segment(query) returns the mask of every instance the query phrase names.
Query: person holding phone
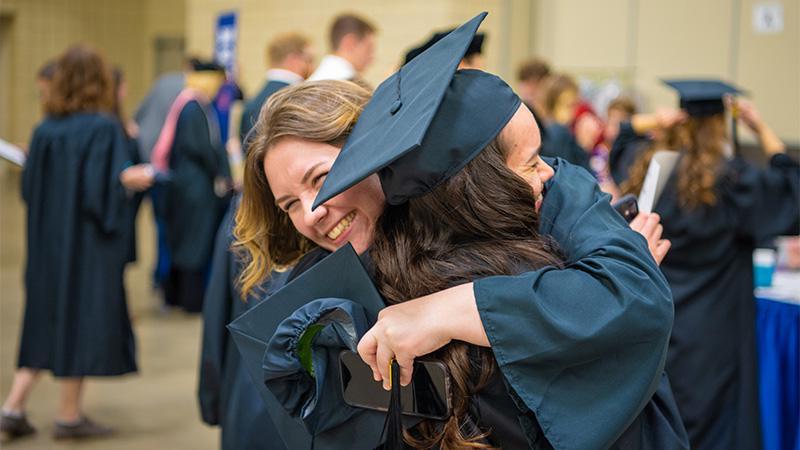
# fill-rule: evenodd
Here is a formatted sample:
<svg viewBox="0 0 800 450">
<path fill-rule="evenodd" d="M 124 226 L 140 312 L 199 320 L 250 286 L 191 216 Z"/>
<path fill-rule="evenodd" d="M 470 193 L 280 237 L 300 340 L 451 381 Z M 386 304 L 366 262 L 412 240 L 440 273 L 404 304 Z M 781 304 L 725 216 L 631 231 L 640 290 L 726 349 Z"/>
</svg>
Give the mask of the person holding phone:
<svg viewBox="0 0 800 450">
<path fill-rule="evenodd" d="M 583 423 L 592 423 L 587 415 L 600 414 L 602 431 L 577 435 L 566 429 L 566 421 L 546 427 L 547 440 L 587 445 L 586 439 L 597 445 L 611 445 L 641 413 L 664 375 L 659 368 L 670 327 L 671 300 L 643 239 L 631 231 L 600 194 L 595 199 L 595 183 L 583 184 L 585 202 L 578 202 L 567 192 L 557 192 L 572 189 L 577 174 L 565 163 L 557 167 L 565 181 L 549 183 L 543 194 L 542 186 L 553 176 L 553 169 L 536 157 L 534 162 L 505 160 L 507 165 L 528 174 L 535 185 L 533 205 L 544 208 L 541 223 L 570 257 L 566 270 L 548 269 L 546 278 L 560 279 L 558 292 L 546 293 L 534 279 L 544 274 L 535 271 L 516 276 L 489 277 L 482 281 L 468 282 L 421 299 L 392 306 L 386 310 L 396 312 L 421 305 L 434 305 L 432 298 L 439 298 L 457 324 L 456 314 L 474 310 L 476 300 L 500 305 L 518 302 L 539 311 L 530 313 L 546 322 L 545 328 L 560 332 L 542 338 L 536 345 L 552 343 L 551 364 L 566 364 L 570 358 L 604 354 L 607 342 L 614 354 L 632 349 L 624 343 L 640 331 L 652 337 L 648 350 L 638 347 L 635 368 L 616 366 L 613 371 L 627 379 L 625 383 L 616 382 L 610 372 L 595 373 L 611 395 L 590 406 L 577 388 L 570 393 L 585 402 L 568 410 Z M 360 254 L 371 247 L 378 220 L 385 208 L 385 187 L 375 173 L 353 183 L 312 211 L 311 206 L 334 159 L 361 110 L 348 102 L 335 115 L 310 106 L 328 103 L 334 91 L 352 91 L 351 85 L 316 85 L 312 83 L 277 93 L 266 108 L 247 161 L 244 197 L 237 216 L 236 238 L 249 255 L 242 279 L 245 293 L 266 274 L 263 270 L 282 265 L 309 265 L 299 258 L 315 247 L 330 251 L 349 241 Z M 590 222 L 604 229 L 604 241 L 582 242 L 575 235 L 581 230 L 600 239 Z M 595 318 L 570 317 L 569 307 L 598 308 Z M 559 402 L 548 403 L 546 388 L 533 395 L 543 395 L 537 416 L 548 417 L 547 409 Z M 629 324 L 621 328 L 615 326 L 586 329 L 585 320 Z M 530 133 L 532 117 L 518 128 L 512 141 Z M 454 301 L 473 301 L 473 309 L 458 307 Z M 676 441 L 680 442 L 681 430 L 668 425 Z M 589 332 L 573 334 L 560 326 L 575 327 Z M 521 147 L 534 151 L 537 143 L 518 142 Z M 321 138 L 335 128 L 342 132 L 332 138 Z M 403 367 L 402 382 L 410 380 L 409 368 Z M 599 256 L 600 271 L 589 261 Z M 552 317 L 549 308 L 566 309 Z M 613 408 L 614 414 L 599 413 L 605 408 Z M 527 372 L 524 378 L 532 381 L 536 375 Z M 633 276 L 635 289 L 625 285 Z M 424 336 L 426 332 L 419 328 L 413 335 Z M 398 360 L 409 356 L 393 351 Z M 586 215 L 605 218 L 592 222 Z M 585 302 L 589 291 L 594 301 Z M 596 249 L 606 256 L 592 254 Z M 541 300 L 553 296 L 545 305 Z M 310 118 L 309 110 L 319 117 Z M 532 320 L 530 329 L 538 328 Z M 356 126 L 365 120 L 363 114 Z M 500 333 L 512 331 L 504 327 Z"/>
<path fill-rule="evenodd" d="M 666 83 L 679 92 L 683 119 L 662 132 L 667 144 L 658 148 L 679 151 L 681 156 L 674 171 L 654 209 L 663 219 L 664 235 L 672 241 L 672 248 L 661 266 L 674 295 L 675 321 L 667 361 L 676 399 L 693 447 L 699 449 L 756 449 L 761 447 L 755 332 L 755 312 L 752 255 L 757 244 L 783 234 L 799 234 L 800 223 L 800 164 L 785 153 L 785 147 L 749 101 L 728 97 L 739 92 L 738 88 L 717 80 L 671 80 Z M 769 160 L 768 167 L 762 170 L 733 152 L 725 112 L 736 105 L 738 119 L 754 132 Z M 630 180 L 622 186 L 628 193 L 640 192 L 655 147 L 642 154 L 632 167 Z"/>
</svg>

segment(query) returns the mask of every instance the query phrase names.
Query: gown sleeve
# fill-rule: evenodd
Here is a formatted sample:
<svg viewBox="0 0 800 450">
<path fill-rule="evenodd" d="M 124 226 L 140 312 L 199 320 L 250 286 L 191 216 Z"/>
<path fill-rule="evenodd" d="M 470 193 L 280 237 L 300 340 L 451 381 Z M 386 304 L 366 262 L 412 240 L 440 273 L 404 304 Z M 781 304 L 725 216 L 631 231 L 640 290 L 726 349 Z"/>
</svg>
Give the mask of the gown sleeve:
<svg viewBox="0 0 800 450">
<path fill-rule="evenodd" d="M 645 239 L 631 229 L 609 204 L 608 196 L 600 192 L 591 176 L 581 169 L 558 159 L 556 174 L 549 184 L 542 209 L 540 232 L 553 236 L 567 256 L 565 269 L 549 267 L 515 276 L 496 276 L 474 281 L 474 292 L 481 319 L 500 369 L 514 390 L 536 416 L 547 439 L 554 448 L 586 449 L 605 448 L 612 444 L 636 417 L 655 392 L 662 374 L 673 317 L 673 305 L 669 286 L 649 252 Z"/>
<path fill-rule="evenodd" d="M 127 144 L 121 128 L 110 120 L 97 126 L 89 142 L 82 168 L 81 186 L 83 201 L 83 211 L 95 221 L 101 231 L 108 234 L 116 232 L 125 226 L 124 220 L 126 216 L 128 201 L 124 188 L 120 181 L 119 176 L 123 169 L 128 158 Z"/>
<path fill-rule="evenodd" d="M 730 207 L 726 209 L 734 212 L 738 231 L 742 236 L 751 237 L 757 242 L 763 242 L 778 235 L 800 234 L 800 164 L 785 153 L 771 156 L 767 169 L 760 169 L 740 158 L 733 159 L 729 164 L 732 171 L 722 198 Z"/>
</svg>

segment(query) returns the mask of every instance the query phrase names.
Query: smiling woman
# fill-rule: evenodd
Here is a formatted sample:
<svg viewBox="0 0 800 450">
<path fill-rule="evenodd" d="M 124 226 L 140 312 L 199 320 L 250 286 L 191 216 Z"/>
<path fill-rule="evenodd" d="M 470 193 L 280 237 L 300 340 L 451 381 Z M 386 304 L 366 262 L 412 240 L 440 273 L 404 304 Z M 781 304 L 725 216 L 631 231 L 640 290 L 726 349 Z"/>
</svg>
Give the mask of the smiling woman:
<svg viewBox="0 0 800 450">
<path fill-rule="evenodd" d="M 331 250 L 350 240 L 361 252 L 369 245 L 374 225 L 383 207 L 382 191 L 376 180 L 365 180 L 354 193 L 344 194 L 311 213 L 310 204 L 370 96 L 367 90 L 351 82 L 330 80 L 302 84 L 284 89 L 271 97 L 256 125 L 256 137 L 251 144 L 246 162 L 242 203 L 237 212 L 235 234 L 244 264 L 239 281 L 244 297 L 262 281 L 271 270 L 290 267 L 315 246 Z"/>
</svg>

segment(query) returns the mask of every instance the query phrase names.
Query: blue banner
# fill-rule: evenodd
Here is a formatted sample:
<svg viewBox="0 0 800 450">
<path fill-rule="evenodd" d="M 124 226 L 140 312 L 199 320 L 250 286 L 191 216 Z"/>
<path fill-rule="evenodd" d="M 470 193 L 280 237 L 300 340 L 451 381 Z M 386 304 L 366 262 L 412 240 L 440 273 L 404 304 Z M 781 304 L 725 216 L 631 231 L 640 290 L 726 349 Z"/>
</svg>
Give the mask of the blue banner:
<svg viewBox="0 0 800 450">
<path fill-rule="evenodd" d="M 236 53 L 238 33 L 237 24 L 237 12 L 226 12 L 219 15 L 216 22 L 215 37 L 214 60 L 225 67 L 227 73 L 231 74 L 235 72 L 236 68 Z"/>
</svg>

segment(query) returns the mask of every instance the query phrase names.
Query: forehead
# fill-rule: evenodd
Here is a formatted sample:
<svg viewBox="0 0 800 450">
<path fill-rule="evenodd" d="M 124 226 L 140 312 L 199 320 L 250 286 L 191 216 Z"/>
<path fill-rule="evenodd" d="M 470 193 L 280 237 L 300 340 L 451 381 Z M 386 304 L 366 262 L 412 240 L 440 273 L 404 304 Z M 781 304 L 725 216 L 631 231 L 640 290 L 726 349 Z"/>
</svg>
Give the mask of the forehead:
<svg viewBox="0 0 800 450">
<path fill-rule="evenodd" d="M 531 158 L 534 154 L 539 152 L 541 144 L 541 137 L 538 125 L 534 119 L 532 114 L 524 104 L 521 104 L 519 109 L 501 132 L 499 138 L 508 153 L 507 158 L 508 162 L 524 162 Z"/>
<path fill-rule="evenodd" d="M 303 177 L 308 170 L 317 165 L 327 167 L 331 166 L 339 153 L 340 149 L 328 144 L 308 141 L 296 138 L 284 138 L 272 146 L 266 153 L 263 163 L 265 173 L 271 185 L 284 183 L 295 184 L 300 184 Z"/>
</svg>

